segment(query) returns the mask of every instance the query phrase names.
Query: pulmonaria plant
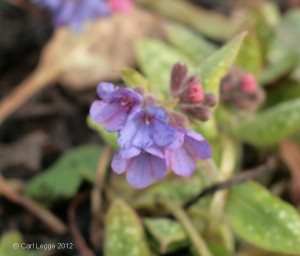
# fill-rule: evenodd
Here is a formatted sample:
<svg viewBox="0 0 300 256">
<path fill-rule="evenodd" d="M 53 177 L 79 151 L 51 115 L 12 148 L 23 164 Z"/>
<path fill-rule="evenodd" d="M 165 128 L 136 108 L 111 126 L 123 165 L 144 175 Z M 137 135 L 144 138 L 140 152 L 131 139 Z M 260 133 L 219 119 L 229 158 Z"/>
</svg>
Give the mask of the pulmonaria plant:
<svg viewBox="0 0 300 256">
<path fill-rule="evenodd" d="M 169 168 L 176 174 L 180 176 L 189 176 L 193 174 L 196 168 L 196 161 L 199 159 L 203 160 L 211 158 L 212 153 L 211 148 L 208 142 L 199 134 L 187 128 L 187 121 L 181 114 L 175 111 L 167 110 L 157 104 L 154 96 L 148 94 L 142 90 L 138 89 L 121 88 L 109 83 L 99 83 L 97 90 L 100 99 L 92 103 L 90 110 L 90 117 L 97 123 L 104 125 L 105 129 L 110 132 L 118 132 L 117 142 L 120 148 L 112 160 L 112 168 L 117 174 L 126 173 L 128 183 L 136 188 L 143 188 L 149 185 L 155 180 L 159 180 L 163 179 Z"/>
<path fill-rule="evenodd" d="M 179 107 L 185 112 L 193 117 L 202 121 L 207 121 L 211 114 L 211 108 L 215 106 L 217 102 L 215 95 L 209 93 L 205 93 L 199 79 L 196 75 L 188 76 L 188 70 L 186 65 L 182 63 L 178 63 L 173 66 L 171 77 L 171 81 L 170 85 L 173 98 L 179 98 Z"/>
<path fill-rule="evenodd" d="M 133 9 L 133 4 L 131 0 L 31 0 L 35 3 L 51 12 L 53 16 L 53 21 L 54 25 L 58 27 L 63 26 L 70 26 L 73 30 L 78 31 L 82 28 L 84 22 L 88 21 L 92 21 L 97 19 L 103 16 L 108 16 L 112 13 L 127 12 Z"/>
<path fill-rule="evenodd" d="M 226 77 L 222 80 L 220 88 L 220 96 L 221 102 L 234 107 L 238 109 L 249 110 L 254 110 L 259 107 L 259 105 L 263 102 L 265 97 L 264 93 L 258 84 L 256 79 L 254 75 L 247 73 L 243 73 L 240 69 L 232 68 Z"/>
</svg>

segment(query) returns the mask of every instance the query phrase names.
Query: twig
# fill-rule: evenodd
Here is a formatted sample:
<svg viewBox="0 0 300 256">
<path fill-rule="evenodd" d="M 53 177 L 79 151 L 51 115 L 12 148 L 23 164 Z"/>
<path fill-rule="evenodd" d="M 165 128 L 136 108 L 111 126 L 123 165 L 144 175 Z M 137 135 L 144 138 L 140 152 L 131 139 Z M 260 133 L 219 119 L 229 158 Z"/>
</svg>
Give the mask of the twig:
<svg viewBox="0 0 300 256">
<path fill-rule="evenodd" d="M 75 244 L 76 247 L 79 252 L 79 255 L 84 256 L 95 256 L 95 253 L 89 248 L 82 235 L 78 229 L 76 225 L 76 218 L 75 218 L 77 206 L 86 198 L 87 194 L 83 194 L 79 196 L 74 198 L 71 202 L 68 211 L 69 228 L 74 240 Z"/>
<path fill-rule="evenodd" d="M 11 201 L 22 206 L 32 213 L 50 228 L 54 233 L 61 234 L 65 233 L 67 230 L 67 228 L 65 224 L 50 212 L 46 209 L 41 206 L 37 203 L 32 200 L 31 199 L 21 195 L 14 191 L 9 185 L 5 178 L 1 175 L 0 176 L 0 195 L 2 195 Z"/>
<path fill-rule="evenodd" d="M 187 215 L 184 210 L 175 203 L 168 200 L 161 199 L 157 201 L 159 203 L 167 209 L 182 225 L 185 229 L 193 244 L 199 255 L 204 256 L 212 256 L 212 255 L 200 233 L 198 232 L 197 231 Z"/>
<path fill-rule="evenodd" d="M 183 206 L 184 210 L 188 208 L 197 202 L 197 201 L 206 196 L 214 193 L 222 189 L 228 188 L 233 186 L 247 181 L 253 179 L 260 177 L 268 171 L 271 171 L 275 169 L 276 165 L 276 160 L 273 158 L 269 158 L 265 164 L 261 165 L 254 169 L 246 171 L 230 179 L 223 182 L 217 183 L 205 189 L 197 195 L 186 202 Z"/>
</svg>

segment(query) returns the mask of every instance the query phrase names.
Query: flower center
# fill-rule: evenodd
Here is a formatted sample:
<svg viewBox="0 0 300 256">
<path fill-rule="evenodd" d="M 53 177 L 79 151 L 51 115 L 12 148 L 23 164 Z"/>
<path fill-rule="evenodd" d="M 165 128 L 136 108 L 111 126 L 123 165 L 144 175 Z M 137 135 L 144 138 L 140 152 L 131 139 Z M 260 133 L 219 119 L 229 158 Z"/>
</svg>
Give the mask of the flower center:
<svg viewBox="0 0 300 256">
<path fill-rule="evenodd" d="M 128 107 L 129 108 L 135 105 L 135 101 L 130 97 L 123 97 L 121 100 L 120 105 L 124 107 Z"/>
<path fill-rule="evenodd" d="M 154 117 L 154 116 L 147 113 L 144 113 L 141 117 L 142 121 L 147 125 L 149 125 L 153 119 Z"/>
</svg>

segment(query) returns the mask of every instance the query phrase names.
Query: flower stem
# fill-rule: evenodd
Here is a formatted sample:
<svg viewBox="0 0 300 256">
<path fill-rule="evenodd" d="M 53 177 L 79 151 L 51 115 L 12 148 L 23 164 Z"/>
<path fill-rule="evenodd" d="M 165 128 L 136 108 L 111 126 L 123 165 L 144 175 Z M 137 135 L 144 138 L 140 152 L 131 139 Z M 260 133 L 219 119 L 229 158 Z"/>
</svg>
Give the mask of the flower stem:
<svg viewBox="0 0 300 256">
<path fill-rule="evenodd" d="M 169 211 L 170 211 L 175 218 L 179 221 L 186 231 L 199 255 L 204 256 L 212 256 L 212 254 L 209 250 L 203 238 L 200 233 L 196 230 L 193 224 L 184 210 L 178 205 L 177 204 L 164 199 L 160 199 L 159 202 L 161 204 Z"/>
<path fill-rule="evenodd" d="M 219 174 L 218 181 L 221 182 L 230 178 L 235 167 L 236 163 L 236 157 L 237 151 L 235 143 L 231 140 L 226 138 L 224 138 L 223 143 L 223 147 L 224 149 L 221 161 L 220 170 Z M 210 226 L 210 230 L 214 230 L 217 226 L 222 215 L 224 207 L 225 207 L 226 199 L 228 191 L 227 189 L 223 189 L 225 190 L 218 191 L 213 197 L 210 207 L 209 211 L 211 218 Z"/>
</svg>

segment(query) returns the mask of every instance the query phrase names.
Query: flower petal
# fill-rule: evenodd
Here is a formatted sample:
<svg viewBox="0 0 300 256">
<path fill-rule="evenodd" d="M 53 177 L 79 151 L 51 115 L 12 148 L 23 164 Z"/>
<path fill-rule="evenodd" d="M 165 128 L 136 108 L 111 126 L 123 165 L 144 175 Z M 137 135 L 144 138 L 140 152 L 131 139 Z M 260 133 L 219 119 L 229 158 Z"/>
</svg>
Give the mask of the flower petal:
<svg viewBox="0 0 300 256">
<path fill-rule="evenodd" d="M 107 121 L 106 121 L 105 125 L 105 129 L 110 132 L 121 130 L 124 126 L 126 122 L 128 115 L 126 111 L 121 108 L 120 108 L 119 112 L 118 112 L 114 115 Z"/>
<path fill-rule="evenodd" d="M 126 159 L 121 156 L 120 152 L 118 152 L 114 155 L 111 166 L 114 172 L 120 174 L 126 171 L 128 167 L 130 164 L 130 160 Z"/>
<path fill-rule="evenodd" d="M 118 114 L 120 108 L 118 104 L 114 103 L 113 104 L 98 100 L 96 102 L 95 100 L 91 106 L 90 111 L 91 118 L 98 123 L 102 123 L 106 122 L 115 115 Z"/>
<path fill-rule="evenodd" d="M 164 147 L 169 145 L 174 142 L 176 134 L 176 129 L 173 127 L 165 123 L 160 120 L 155 120 L 151 126 L 151 132 L 154 142 L 159 146 Z"/>
<path fill-rule="evenodd" d="M 212 154 L 212 150 L 208 142 L 199 134 L 197 134 L 200 136 L 195 136 L 191 137 L 192 136 L 186 136 L 184 145 L 185 145 L 186 148 L 193 157 L 202 159 L 203 160 L 211 158 Z M 198 137 L 201 136 L 202 138 L 201 140 L 197 140 L 201 137 Z"/>
<path fill-rule="evenodd" d="M 151 137 L 150 139 L 149 127 L 138 120 L 139 116 L 139 112 L 135 112 L 135 117 L 129 119 L 123 129 L 120 131 L 118 139 L 118 143 L 121 148 L 126 148 L 134 146 L 140 148 L 144 149 L 148 147 L 153 143 Z"/>
<path fill-rule="evenodd" d="M 115 85 L 111 83 L 101 82 L 103 83 L 99 83 L 99 85 L 97 87 L 97 93 L 100 98 L 105 99 L 109 98 L 111 95 L 115 90 Z"/>
<path fill-rule="evenodd" d="M 180 176 L 188 176 L 192 175 L 196 168 L 196 163 L 192 156 L 186 151 L 184 147 L 181 147 L 174 150 L 166 150 L 166 158 L 168 166 L 172 169 L 174 173 Z"/>
<path fill-rule="evenodd" d="M 149 166 L 149 158 L 145 155 L 147 154 L 143 153 L 138 156 L 131 159 L 131 163 L 128 169 L 127 174 L 127 180 L 130 185 L 136 188 L 143 188 L 151 184 L 152 183 L 153 175 Z"/>
<path fill-rule="evenodd" d="M 119 151 L 122 157 L 127 159 L 132 158 L 140 154 L 141 152 L 141 150 L 135 147 L 130 147 L 132 148 L 120 149 Z"/>
</svg>

